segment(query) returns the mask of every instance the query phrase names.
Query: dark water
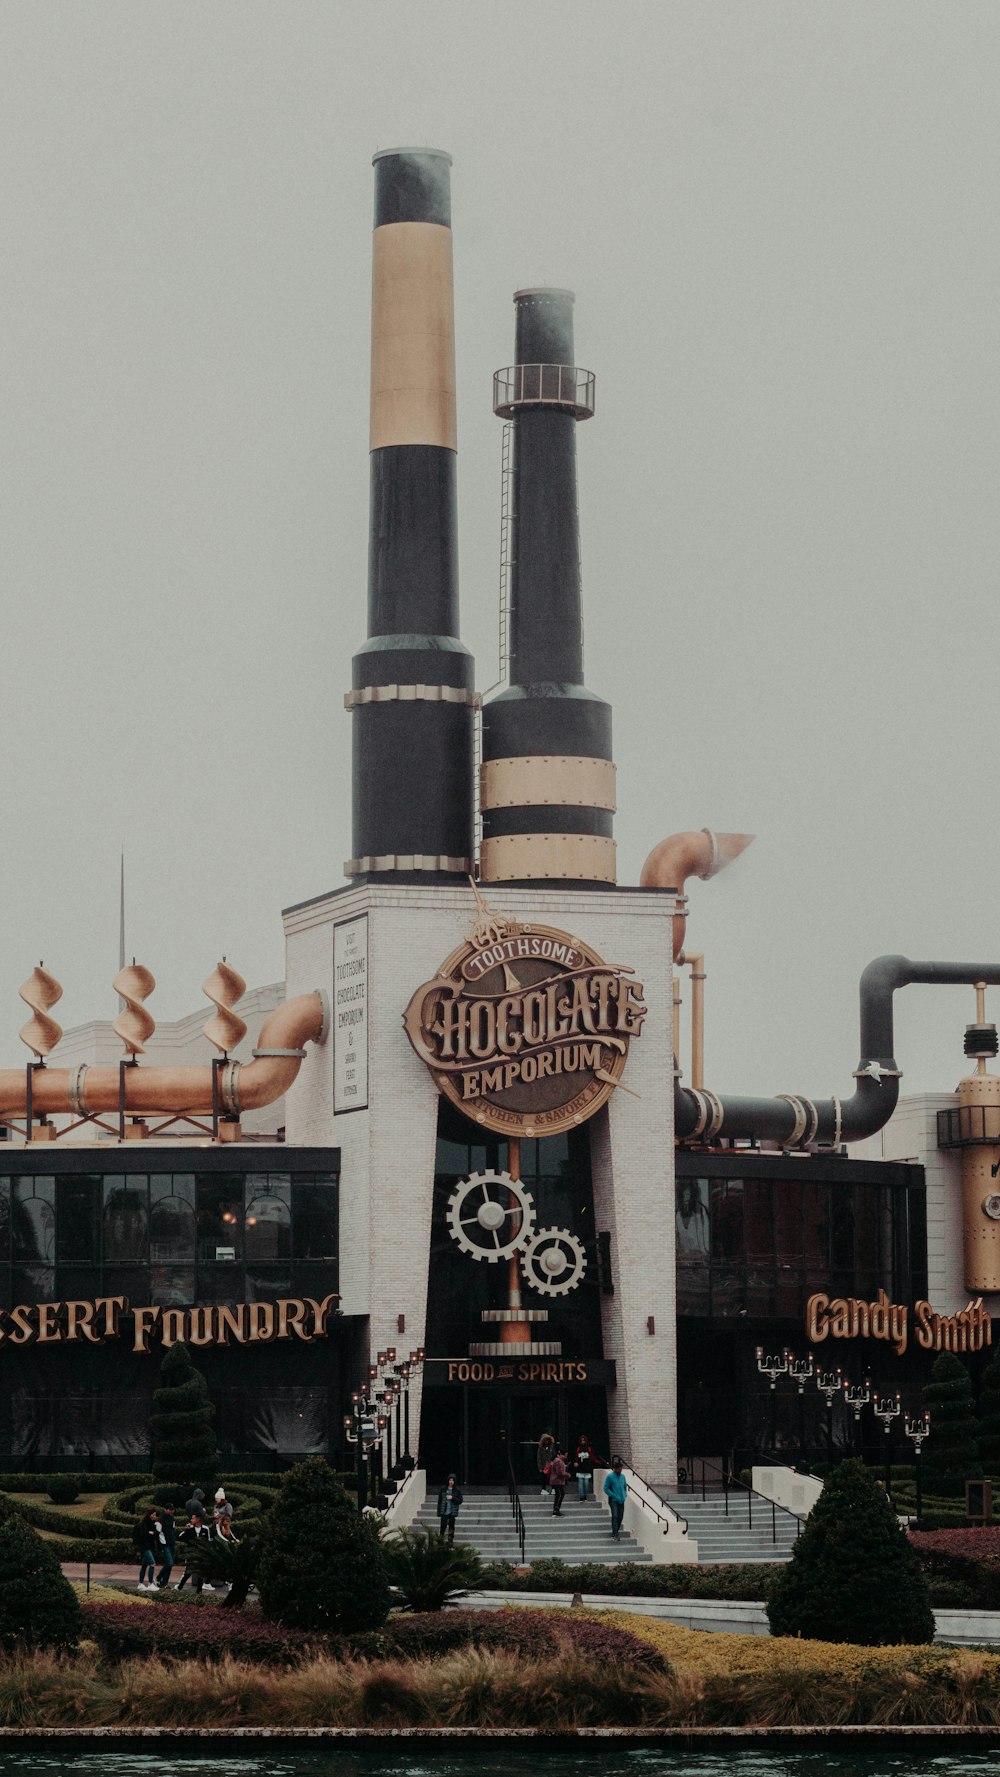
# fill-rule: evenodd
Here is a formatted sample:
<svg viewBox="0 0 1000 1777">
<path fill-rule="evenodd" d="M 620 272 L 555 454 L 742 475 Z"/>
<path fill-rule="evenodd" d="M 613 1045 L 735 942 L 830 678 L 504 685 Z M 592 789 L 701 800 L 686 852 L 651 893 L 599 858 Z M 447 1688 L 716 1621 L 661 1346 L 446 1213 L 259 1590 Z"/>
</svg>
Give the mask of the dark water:
<svg viewBox="0 0 1000 1777">
<path fill-rule="evenodd" d="M 450 1749 L 388 1742 L 356 1748 L 346 1745 L 230 1756 L 208 1748 L 202 1753 L 171 1754 L 168 1744 L 146 1753 L 104 1750 L 73 1752 L 55 1743 L 51 1752 L 0 1752 L 0 1777 L 50 1777 L 69 1772 L 75 1777 L 210 1777 L 241 1777 L 486 1777 L 617 1777 L 977 1777 L 998 1771 L 997 1753 L 963 1750 L 959 1745 L 942 1752 L 923 1751 L 914 1743 L 912 1752 L 887 1753 L 864 1750 L 767 1751 L 721 1745 L 708 1751 L 628 1749 L 613 1741 L 599 1741 L 578 1749 L 560 1750 L 535 1742 L 515 1746 L 470 1740 Z"/>
</svg>

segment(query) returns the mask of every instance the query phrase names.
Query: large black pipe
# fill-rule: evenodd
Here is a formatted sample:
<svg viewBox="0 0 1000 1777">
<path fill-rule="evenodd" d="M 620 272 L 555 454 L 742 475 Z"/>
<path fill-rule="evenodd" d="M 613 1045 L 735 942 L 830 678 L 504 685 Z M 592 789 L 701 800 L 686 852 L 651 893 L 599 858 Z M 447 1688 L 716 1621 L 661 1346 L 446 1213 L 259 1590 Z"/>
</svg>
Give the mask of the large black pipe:
<svg viewBox="0 0 1000 1777">
<path fill-rule="evenodd" d="M 767 1141 L 786 1146 L 838 1146 L 873 1135 L 887 1123 L 898 1102 L 900 1073 L 893 1055 L 893 994 L 897 989 L 910 984 L 949 985 L 1000 984 L 1000 965 L 915 961 L 897 955 L 889 955 L 874 959 L 863 971 L 859 986 L 861 1055 L 851 1098 L 814 1101 L 805 1096 L 789 1094 L 773 1098 L 724 1096 L 675 1084 L 675 1133 L 678 1140 L 708 1144 L 723 1139 Z"/>
<path fill-rule="evenodd" d="M 449 156 L 438 151 L 402 149 L 375 155 L 368 638 L 354 658 L 349 706 L 353 723 L 353 854 L 345 869 L 350 876 L 413 880 L 464 875 L 473 867 L 472 790 L 474 662 L 458 637 L 455 395 Z"/>
<path fill-rule="evenodd" d="M 615 882 L 613 815 L 615 803 L 610 707 L 584 686 L 575 427 L 593 412 L 593 377 L 574 366 L 573 293 L 557 289 L 533 289 L 516 292 L 515 365 L 496 374 L 494 411 L 512 423 L 509 651 L 509 685 L 483 708 L 482 839 L 480 873 L 484 882 L 552 879 L 603 886 Z"/>
</svg>

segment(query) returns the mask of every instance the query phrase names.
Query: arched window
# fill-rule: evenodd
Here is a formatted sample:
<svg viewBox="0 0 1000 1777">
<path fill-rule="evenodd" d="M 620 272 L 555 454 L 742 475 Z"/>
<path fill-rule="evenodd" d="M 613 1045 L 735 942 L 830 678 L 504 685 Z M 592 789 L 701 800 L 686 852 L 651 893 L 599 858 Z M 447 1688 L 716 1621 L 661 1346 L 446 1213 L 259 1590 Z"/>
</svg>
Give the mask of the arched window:
<svg viewBox="0 0 1000 1777">
<path fill-rule="evenodd" d="M 190 1265 L 194 1262 L 196 1234 L 193 1175 L 154 1175 L 151 1181 L 151 1205 L 149 1226 L 150 1262 L 154 1265 Z"/>
<path fill-rule="evenodd" d="M 148 1195 L 146 1178 L 137 1176 L 105 1177 L 104 1214 L 104 1264 L 146 1263 L 148 1258 Z"/>
<path fill-rule="evenodd" d="M 287 1259 L 291 1252 L 290 1182 L 283 1178 L 264 1175 L 247 1179 L 247 1206 L 245 1218 L 246 1257 L 248 1262 L 257 1263 Z"/>
</svg>

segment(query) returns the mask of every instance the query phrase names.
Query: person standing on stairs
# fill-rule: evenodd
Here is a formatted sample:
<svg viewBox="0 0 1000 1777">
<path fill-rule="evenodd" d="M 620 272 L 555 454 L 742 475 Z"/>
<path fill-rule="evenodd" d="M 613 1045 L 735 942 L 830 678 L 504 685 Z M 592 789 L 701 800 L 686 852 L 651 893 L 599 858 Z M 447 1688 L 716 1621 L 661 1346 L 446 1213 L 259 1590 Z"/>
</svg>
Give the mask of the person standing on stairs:
<svg viewBox="0 0 1000 1777">
<path fill-rule="evenodd" d="M 554 1436 L 550 1431 L 544 1431 L 539 1439 L 536 1454 L 537 1469 L 542 1481 L 541 1494 L 546 1497 L 551 1496 L 551 1488 L 548 1471 L 552 1460 L 556 1453 L 556 1448 Z"/>
<path fill-rule="evenodd" d="M 573 1465 L 577 1480 L 579 1497 L 583 1503 L 587 1500 L 595 1465 L 595 1457 L 586 1434 L 581 1434 L 574 1456 Z"/>
<path fill-rule="evenodd" d="M 558 1451 L 551 1461 L 548 1472 L 548 1479 L 554 1495 L 553 1516 L 560 1516 L 567 1483 L 569 1478 L 569 1472 L 564 1451 Z"/>
<path fill-rule="evenodd" d="M 622 1470 L 623 1466 L 621 1456 L 613 1457 L 612 1469 L 605 1478 L 603 1490 L 609 1502 L 612 1540 L 619 1540 L 628 1485 Z"/>
<path fill-rule="evenodd" d="M 439 1491 L 437 1503 L 437 1513 L 440 1524 L 440 1531 L 442 1538 L 446 1538 L 449 1544 L 454 1544 L 455 1526 L 459 1509 L 463 1501 L 463 1494 L 457 1484 L 457 1477 L 453 1474 L 449 1474 L 446 1484 Z"/>
</svg>

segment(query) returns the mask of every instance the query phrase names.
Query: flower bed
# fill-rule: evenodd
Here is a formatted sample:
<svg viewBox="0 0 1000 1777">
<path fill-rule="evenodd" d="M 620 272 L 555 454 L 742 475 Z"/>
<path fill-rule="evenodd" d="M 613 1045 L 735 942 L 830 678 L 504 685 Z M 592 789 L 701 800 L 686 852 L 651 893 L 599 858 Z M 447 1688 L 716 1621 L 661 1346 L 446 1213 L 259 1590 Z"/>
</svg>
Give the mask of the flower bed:
<svg viewBox="0 0 1000 1777">
<path fill-rule="evenodd" d="M 84 1635 L 95 1642 L 107 1660 L 117 1663 L 140 1655 L 217 1660 L 227 1654 L 251 1662 L 281 1665 L 303 1658 L 322 1638 L 279 1627 L 258 1617 L 210 1609 L 155 1609 L 138 1612 L 129 1604 L 83 1603 Z"/>
</svg>

